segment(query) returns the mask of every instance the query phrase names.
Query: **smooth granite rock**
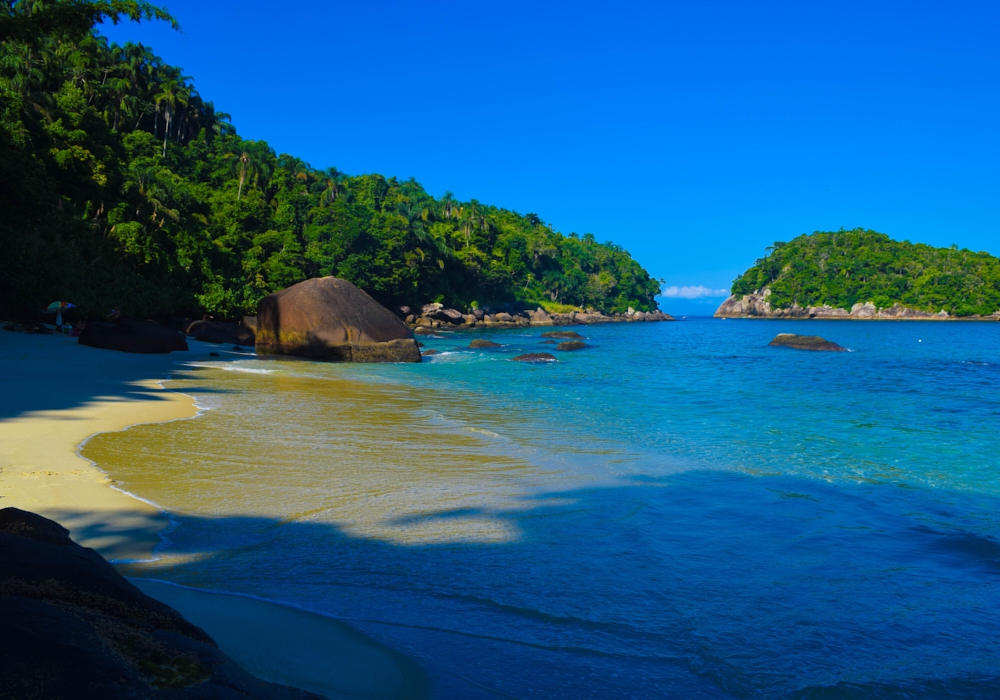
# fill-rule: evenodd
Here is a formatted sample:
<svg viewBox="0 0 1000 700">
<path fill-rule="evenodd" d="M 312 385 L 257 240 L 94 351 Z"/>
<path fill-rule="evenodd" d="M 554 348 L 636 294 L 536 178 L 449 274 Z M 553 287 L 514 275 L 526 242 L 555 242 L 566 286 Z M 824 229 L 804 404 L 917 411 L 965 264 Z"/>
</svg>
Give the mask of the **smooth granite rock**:
<svg viewBox="0 0 1000 700">
<path fill-rule="evenodd" d="M 258 354 L 292 355 L 323 361 L 386 362 L 420 362 L 420 353 L 412 333 L 398 316 L 379 304 L 366 293 L 347 281 L 331 277 L 307 280 L 265 297 L 258 305 L 256 347 Z"/>
<path fill-rule="evenodd" d="M 121 698 L 180 700 L 308 700 L 322 700 L 315 694 L 258 680 L 233 662 L 204 631 L 184 619 L 177 611 L 141 593 L 96 552 L 73 543 L 64 527 L 39 515 L 13 508 L 0 509 L 0 697 L 21 700 L 105 700 Z"/>
<path fill-rule="evenodd" d="M 830 342 L 818 336 L 800 335 L 783 333 L 777 335 L 769 344 L 769 346 L 780 347 L 784 347 L 802 350 L 819 351 L 842 352 L 847 350 L 833 342 Z"/>
<path fill-rule="evenodd" d="M 210 320 L 197 320 L 188 324 L 185 330 L 186 334 L 200 341 L 221 344 L 232 344 L 253 346 L 255 342 L 255 334 L 244 325 L 234 323 L 218 322 Z"/>
<path fill-rule="evenodd" d="M 469 347 L 473 349 L 488 348 L 495 348 L 502 347 L 502 345 L 488 340 L 482 339 L 476 339 L 471 342 Z"/>
<path fill-rule="evenodd" d="M 182 333 L 160 325 L 152 321 L 139 321 L 128 319 L 121 319 L 113 323 L 90 322 L 85 326 L 78 339 L 80 345 L 140 354 L 165 354 L 175 351 L 188 351 L 187 341 Z"/>
<path fill-rule="evenodd" d="M 556 361 L 556 358 L 552 355 L 548 353 L 526 353 L 512 358 L 513 361 L 533 363 L 551 362 Z"/>
</svg>

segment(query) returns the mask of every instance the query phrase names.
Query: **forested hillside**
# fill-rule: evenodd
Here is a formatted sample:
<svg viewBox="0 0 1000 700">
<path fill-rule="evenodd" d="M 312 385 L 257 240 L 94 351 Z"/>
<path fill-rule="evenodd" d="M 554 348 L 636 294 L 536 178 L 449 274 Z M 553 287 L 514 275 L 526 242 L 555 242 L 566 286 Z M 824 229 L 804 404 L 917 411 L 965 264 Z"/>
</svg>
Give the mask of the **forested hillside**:
<svg viewBox="0 0 1000 700">
<path fill-rule="evenodd" d="M 778 242 L 766 250 L 767 254 L 733 283 L 732 293 L 739 296 L 766 289 L 771 289 L 770 301 L 773 308 L 787 308 L 796 302 L 802 306 L 829 306 L 850 309 L 854 303 L 871 301 L 878 307 L 890 307 L 896 303 L 909 308 L 933 312 L 944 310 L 953 316 L 988 315 L 1000 310 L 1000 259 L 985 252 L 975 252 L 955 247 L 941 248 L 892 240 L 888 235 L 858 228 L 850 231 L 822 232 L 799 236 L 786 243 Z"/>
<path fill-rule="evenodd" d="M 142 1 L 6 1 L 0 18 L 0 314 L 29 313 L 57 299 L 74 301 L 91 317 L 117 305 L 133 315 L 206 312 L 227 318 L 254 312 L 259 298 L 309 277 L 333 275 L 353 281 L 385 305 L 441 301 L 451 306 L 518 300 L 589 306 L 605 311 L 653 310 L 659 286 L 620 246 L 598 243 L 592 235 L 561 235 L 537 217 L 446 195 L 432 198 L 418 183 L 375 174 L 351 176 L 332 168 L 318 170 L 292 155 L 275 153 L 265 142 L 240 139 L 228 118 L 194 88 L 193 80 L 140 44 L 111 44 L 94 29 L 105 21 L 174 19 Z"/>
</svg>

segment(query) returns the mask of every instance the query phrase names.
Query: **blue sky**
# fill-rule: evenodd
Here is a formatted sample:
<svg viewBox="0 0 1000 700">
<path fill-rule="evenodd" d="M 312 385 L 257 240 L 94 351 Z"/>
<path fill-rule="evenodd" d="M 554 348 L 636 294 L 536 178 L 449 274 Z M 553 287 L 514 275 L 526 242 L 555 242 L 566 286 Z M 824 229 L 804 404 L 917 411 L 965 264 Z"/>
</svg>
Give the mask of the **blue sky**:
<svg viewBox="0 0 1000 700">
<path fill-rule="evenodd" d="M 435 196 L 444 192 L 538 215 L 562 232 L 591 233 L 624 246 L 654 275 L 678 289 L 662 306 L 689 314 L 699 303 L 683 297 L 723 290 L 773 242 L 807 232 L 864 225 L 898 238 L 1000 253 L 1000 5 L 983 3 L 775 2 L 466 2 L 325 1 L 217 3 L 171 0 L 165 4 L 181 23 L 183 34 L 153 23 L 105 28 L 115 41 L 143 41 L 166 60 L 184 68 L 203 96 L 231 115 L 240 134 L 296 155 L 315 166 L 416 178 Z"/>
</svg>

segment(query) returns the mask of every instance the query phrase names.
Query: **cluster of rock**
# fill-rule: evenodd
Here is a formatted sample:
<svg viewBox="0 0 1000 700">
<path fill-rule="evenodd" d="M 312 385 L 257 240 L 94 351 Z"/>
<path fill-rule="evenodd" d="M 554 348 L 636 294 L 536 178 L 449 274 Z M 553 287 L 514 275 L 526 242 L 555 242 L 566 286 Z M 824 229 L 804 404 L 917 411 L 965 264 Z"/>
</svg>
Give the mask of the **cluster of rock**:
<svg viewBox="0 0 1000 700">
<path fill-rule="evenodd" d="M 211 637 L 167 605 L 148 597 L 116 572 L 99 554 L 72 542 L 65 528 L 44 517 L 12 507 L 0 511 L 0 697 L 46 700 L 103 700 L 107 698 L 149 698 L 237 700 L 322 700 L 318 695 L 254 678 L 220 650 Z"/>
<path fill-rule="evenodd" d="M 935 313 L 907 308 L 898 304 L 886 308 L 876 307 L 873 302 L 855 303 L 850 310 L 829 305 L 804 307 L 794 303 L 790 308 L 773 308 L 769 300 L 771 289 L 765 289 L 760 292 L 739 297 L 732 295 L 723 302 L 713 316 L 719 318 L 775 318 L 808 319 L 881 320 L 989 320 L 1000 321 L 1000 310 L 988 316 L 953 317 L 944 310 Z"/>
<path fill-rule="evenodd" d="M 538 306 L 534 312 L 507 305 L 502 309 L 476 308 L 464 313 L 455 309 L 446 308 L 440 303 L 425 304 L 418 312 L 407 306 L 400 306 L 395 309 L 398 316 L 412 329 L 432 329 L 442 327 L 468 328 L 483 327 L 545 326 L 618 322 L 655 321 L 674 321 L 673 317 L 660 311 L 650 312 L 636 311 L 630 307 L 625 314 L 616 313 L 609 315 L 590 309 L 585 312 L 556 313 L 550 314 Z"/>
</svg>

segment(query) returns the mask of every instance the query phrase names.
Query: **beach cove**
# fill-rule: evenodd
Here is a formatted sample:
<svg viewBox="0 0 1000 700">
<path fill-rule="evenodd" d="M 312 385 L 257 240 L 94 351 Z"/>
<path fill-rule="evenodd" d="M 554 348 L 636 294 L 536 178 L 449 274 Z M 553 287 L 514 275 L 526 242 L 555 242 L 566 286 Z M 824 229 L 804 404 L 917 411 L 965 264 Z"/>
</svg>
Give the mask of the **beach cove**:
<svg viewBox="0 0 1000 700">
<path fill-rule="evenodd" d="M 177 369 L 176 363 L 217 352 L 218 347 L 192 342 L 192 352 L 163 355 L 134 355 L 79 346 L 75 338 L 65 336 L 0 332 L 0 384 L 3 388 L 0 429 L 0 507 L 14 507 L 40 514 L 65 525 L 76 543 L 95 549 L 111 562 L 154 561 L 172 522 L 160 507 L 120 488 L 111 477 L 79 453 L 90 437 L 144 423 L 162 423 L 195 417 L 199 410 L 193 398 L 164 388 L 163 380 Z M 314 690 L 328 697 L 390 698 L 422 697 L 425 683 L 422 672 L 410 660 L 368 638 L 350 626 L 327 617 L 257 599 L 225 595 L 147 581 L 134 581 L 143 592 L 177 609 L 191 621 L 208 631 L 231 657 L 260 678 Z"/>
<path fill-rule="evenodd" d="M 540 329 L 434 333 L 421 339 L 438 353 L 417 365 L 344 365 L 246 357 L 202 358 L 179 367 L 166 387 L 195 397 L 204 411 L 196 420 L 142 425 L 91 439 L 82 451 L 126 489 L 164 507 L 175 521 L 155 561 L 120 566 L 131 577 L 281 602 L 338 619 L 418 663 L 430 677 L 430 697 L 756 697 L 987 697 L 995 693 L 996 661 L 985 651 L 1000 629 L 992 601 L 1000 530 L 994 429 L 999 361 L 990 325 L 921 323 L 880 325 L 782 321 L 763 325 L 700 319 L 668 324 L 633 324 L 582 328 L 588 347 L 542 366 L 512 363 L 517 354 L 546 348 Z M 819 355 L 766 346 L 776 332 L 820 333 L 852 351 Z M 499 347 L 469 349 L 473 337 L 493 340 Z"/>
</svg>

